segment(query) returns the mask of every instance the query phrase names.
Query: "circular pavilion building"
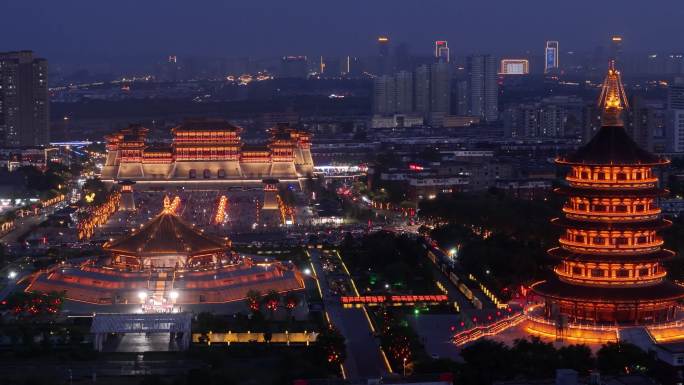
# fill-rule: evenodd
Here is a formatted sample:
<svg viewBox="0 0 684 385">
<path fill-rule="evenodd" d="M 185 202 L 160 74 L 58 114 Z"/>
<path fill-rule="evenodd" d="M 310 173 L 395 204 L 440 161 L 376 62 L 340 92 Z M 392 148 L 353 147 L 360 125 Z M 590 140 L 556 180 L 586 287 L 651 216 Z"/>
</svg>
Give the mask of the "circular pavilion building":
<svg viewBox="0 0 684 385">
<path fill-rule="evenodd" d="M 275 261 L 253 262 L 251 258 L 238 255 L 232 251 L 230 241 L 209 236 L 202 231 L 184 222 L 175 212 L 180 201 L 177 197 L 172 203 L 166 198 L 163 211 L 141 228 L 118 239 L 105 243 L 103 249 L 109 253 L 107 258 L 92 258 L 77 265 L 60 264 L 36 275 L 26 290 L 44 292 L 63 291 L 68 300 L 99 305 L 128 304 L 183 304 L 222 303 L 244 299 L 248 291 L 253 290 L 265 293 L 271 290 L 281 292 L 304 289 L 304 281 L 298 270 L 292 265 Z"/>
<path fill-rule="evenodd" d="M 684 298 L 684 288 L 667 280 L 663 262 L 676 256 L 673 252 L 663 248 L 663 240 L 657 233 L 672 223 L 662 218 L 656 199 L 668 193 L 659 184 L 653 168 L 666 165 L 669 161 L 639 148 L 625 130 L 621 114 L 628 107 L 619 72 L 611 64 L 599 102 L 602 112 L 602 126 L 590 142 L 573 154 L 556 159 L 557 164 L 569 167 L 570 171 L 566 177 L 567 185 L 555 191 L 568 198 L 563 208 L 563 216 L 552 221 L 562 229 L 558 247 L 549 250 L 549 255 L 557 260 L 553 278 L 533 286 L 533 291 L 544 298 L 543 317 L 557 323 L 569 323 L 628 325 L 660 323 L 676 319 L 678 301 Z"/>
</svg>

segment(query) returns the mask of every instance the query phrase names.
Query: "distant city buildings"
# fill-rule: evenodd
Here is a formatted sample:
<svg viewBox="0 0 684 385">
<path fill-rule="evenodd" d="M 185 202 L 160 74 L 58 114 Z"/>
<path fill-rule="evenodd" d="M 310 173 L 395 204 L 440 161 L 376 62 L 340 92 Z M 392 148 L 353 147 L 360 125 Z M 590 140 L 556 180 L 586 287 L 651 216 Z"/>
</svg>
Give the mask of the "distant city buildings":
<svg viewBox="0 0 684 385">
<path fill-rule="evenodd" d="M 652 100 L 646 99 L 642 96 L 633 96 L 630 102 L 629 118 L 626 126 L 626 130 L 639 146 L 653 152 L 662 153 L 668 151 L 667 138 L 666 139 L 667 117 L 666 103 L 662 100 Z"/>
<path fill-rule="evenodd" d="M 11 52 L 0 53 L 0 147 L 45 145 L 49 143 L 49 120 L 48 77 L 48 68 L 47 59 L 35 58 L 32 51 Z"/>
<path fill-rule="evenodd" d="M 503 114 L 504 125 L 507 136 L 514 138 L 569 138 L 581 136 L 583 128 L 587 119 L 587 105 L 581 98 L 569 96 L 557 96 L 542 99 L 540 102 L 525 103 L 507 107 Z"/>
<path fill-rule="evenodd" d="M 545 51 L 545 73 L 553 72 L 559 68 L 559 41 L 547 41 Z"/>
<path fill-rule="evenodd" d="M 181 66 L 176 55 L 169 55 L 166 61 L 162 63 L 159 68 L 157 77 L 159 81 L 166 82 L 176 82 L 182 79 L 182 75 L 181 70 Z"/>
<path fill-rule="evenodd" d="M 479 117 L 486 121 L 495 121 L 499 119 L 498 102 L 497 62 L 495 58 L 490 55 L 474 55 L 467 58 L 467 62 L 468 84 L 467 82 L 468 102 L 468 115 L 472 116 Z"/>
<path fill-rule="evenodd" d="M 435 124 L 435 116 L 439 116 L 438 123 L 446 116 L 450 114 L 451 96 L 451 70 L 448 63 L 440 61 L 429 65 L 427 64 L 418 67 L 414 72 L 408 71 L 400 71 L 392 75 L 384 75 L 374 78 L 373 97 L 373 112 L 377 115 L 408 114 L 414 113 L 428 119 Z"/>
<path fill-rule="evenodd" d="M 299 78 L 304 79 L 308 77 L 308 61 L 306 56 L 283 56 L 280 65 L 279 78 Z"/>
</svg>

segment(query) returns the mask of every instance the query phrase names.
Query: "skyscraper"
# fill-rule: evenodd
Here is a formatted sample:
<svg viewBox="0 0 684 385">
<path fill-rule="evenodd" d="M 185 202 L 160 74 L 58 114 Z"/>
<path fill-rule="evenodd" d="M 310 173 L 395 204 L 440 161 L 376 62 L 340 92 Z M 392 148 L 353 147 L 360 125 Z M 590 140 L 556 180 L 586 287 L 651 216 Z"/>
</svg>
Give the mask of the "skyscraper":
<svg viewBox="0 0 684 385">
<path fill-rule="evenodd" d="M 0 146 L 28 146 L 45 145 L 49 143 L 49 104 L 47 78 L 48 68 L 46 59 L 34 58 L 32 51 L 0 53 Z"/>
<path fill-rule="evenodd" d="M 394 114 L 396 110 L 395 87 L 396 85 L 394 77 L 389 75 L 383 75 L 374 79 L 373 101 L 373 113 L 379 115 L 387 115 Z"/>
<path fill-rule="evenodd" d="M 667 106 L 667 115 L 668 119 L 667 128 L 667 142 L 671 146 L 668 149 L 669 152 L 684 152 L 684 79 L 680 78 L 676 78 L 674 83 L 669 85 L 668 89 Z"/>
<path fill-rule="evenodd" d="M 378 48 L 378 58 L 377 73 L 383 75 L 388 75 L 392 73 L 392 59 L 390 53 L 390 41 L 389 37 L 385 36 L 380 36 L 377 38 Z"/>
<path fill-rule="evenodd" d="M 559 68 L 559 41 L 547 41 L 545 51 L 545 74 L 556 70 Z"/>
<path fill-rule="evenodd" d="M 431 96 L 430 89 L 430 65 L 423 65 L 416 68 L 414 78 L 415 100 L 414 98 L 415 106 L 415 111 L 424 115 L 428 114 L 430 111 L 430 100 Z"/>
<path fill-rule="evenodd" d="M 430 112 L 437 113 L 442 113 L 448 116 L 450 112 L 451 80 L 451 74 L 449 64 L 440 60 L 440 62 L 435 63 L 431 66 L 430 77 Z"/>
<path fill-rule="evenodd" d="M 439 40 L 435 42 L 435 58 L 439 61 L 449 62 L 450 60 L 450 55 L 448 46 L 448 42 L 445 40 Z"/>
<path fill-rule="evenodd" d="M 373 106 L 373 110 L 374 114 L 379 115 L 406 114 L 413 112 L 413 73 L 406 71 L 400 71 L 393 76 L 383 75 L 374 79 Z"/>
<path fill-rule="evenodd" d="M 468 57 L 467 61 L 468 77 L 469 105 L 469 115 L 483 118 L 486 121 L 494 121 L 498 119 L 498 94 L 497 71 L 497 64 L 495 58 L 489 55 L 475 55 Z"/>
<path fill-rule="evenodd" d="M 395 112 L 402 114 L 407 114 L 413 112 L 413 76 L 412 72 L 406 71 L 399 71 L 395 76 L 395 97 L 396 105 Z"/>
<path fill-rule="evenodd" d="M 622 53 L 622 49 L 623 37 L 615 35 L 611 37 L 610 53 L 610 57 L 609 59 L 617 63 L 622 64 Z"/>
</svg>

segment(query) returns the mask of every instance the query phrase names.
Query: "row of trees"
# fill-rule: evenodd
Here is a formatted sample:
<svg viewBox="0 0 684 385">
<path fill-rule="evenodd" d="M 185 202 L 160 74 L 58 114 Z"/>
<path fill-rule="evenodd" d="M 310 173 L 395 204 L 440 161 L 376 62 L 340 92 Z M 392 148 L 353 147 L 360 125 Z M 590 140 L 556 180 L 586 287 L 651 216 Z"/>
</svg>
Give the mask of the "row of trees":
<svg viewBox="0 0 684 385">
<path fill-rule="evenodd" d="M 373 291 L 377 290 L 384 291 L 386 283 L 393 289 L 408 291 L 424 294 L 429 293 L 435 290 L 434 279 L 429 260 L 424 257 L 424 251 L 415 239 L 405 235 L 398 235 L 387 232 L 375 232 L 356 240 L 351 234 L 347 234 L 340 245 L 340 251 L 346 263 L 360 288 L 369 288 Z"/>
<path fill-rule="evenodd" d="M 246 302 L 249 308 L 252 313 L 260 313 L 262 310 L 266 310 L 269 314 L 272 320 L 276 311 L 280 306 L 287 311 L 288 319 L 291 317 L 292 313 L 300 301 L 299 296 L 293 292 L 289 292 L 283 296 L 278 292 L 274 290 L 268 291 L 265 295 L 257 290 L 248 290 L 246 297 Z"/>
<path fill-rule="evenodd" d="M 546 266 L 549 262 L 545 251 L 557 244 L 559 230 L 550 224 L 551 217 L 557 216 L 561 204 L 560 200 L 542 200 L 532 201 L 512 199 L 496 191 L 476 194 L 459 194 L 421 203 L 420 214 L 424 219 L 433 220 L 437 223 L 447 222 L 428 233 L 444 250 L 457 249 L 459 266 L 467 273 L 472 273 L 480 279 L 502 299 L 507 300 L 516 287 L 538 279 L 544 275 Z"/>
<path fill-rule="evenodd" d="M 521 377 L 529 380 L 554 378 L 556 369 L 564 368 L 577 370 L 581 376 L 587 376 L 591 370 L 598 370 L 601 374 L 612 375 L 635 373 L 642 373 L 654 376 L 665 383 L 671 374 L 654 356 L 629 343 L 609 343 L 602 346 L 594 355 L 587 345 L 567 345 L 557 349 L 552 344 L 533 337 L 529 339 L 517 339 L 510 347 L 500 342 L 486 339 L 481 340 L 462 350 L 463 363 L 456 363 L 446 359 L 417 362 L 413 371 L 420 373 L 452 372 L 456 374 L 456 383 L 487 385 L 497 381 L 506 381 Z"/>
</svg>

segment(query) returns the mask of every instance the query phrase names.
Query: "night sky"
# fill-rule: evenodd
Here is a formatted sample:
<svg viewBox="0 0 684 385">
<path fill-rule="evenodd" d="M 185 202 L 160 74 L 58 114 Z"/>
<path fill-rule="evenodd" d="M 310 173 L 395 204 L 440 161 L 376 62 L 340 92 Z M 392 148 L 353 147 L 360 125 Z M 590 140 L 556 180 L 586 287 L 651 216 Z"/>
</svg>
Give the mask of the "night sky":
<svg viewBox="0 0 684 385">
<path fill-rule="evenodd" d="M 181 55 L 270 57 L 286 54 L 363 55 L 375 53 L 374 38 L 380 34 L 388 34 L 394 43 L 402 41 L 408 43 L 412 52 L 428 54 L 435 39 L 447 39 L 453 53 L 479 52 L 500 54 L 524 52 L 529 49 L 542 50 L 545 39 L 558 39 L 562 50 L 590 51 L 599 44 L 606 44 L 611 34 L 623 34 L 625 51 L 684 51 L 684 0 L 545 0 L 317 0 L 0 0 L 0 50 L 31 49 L 49 59 L 69 63 L 95 63 L 103 61 L 133 61 L 137 58 L 152 58 L 174 53 Z"/>
</svg>

